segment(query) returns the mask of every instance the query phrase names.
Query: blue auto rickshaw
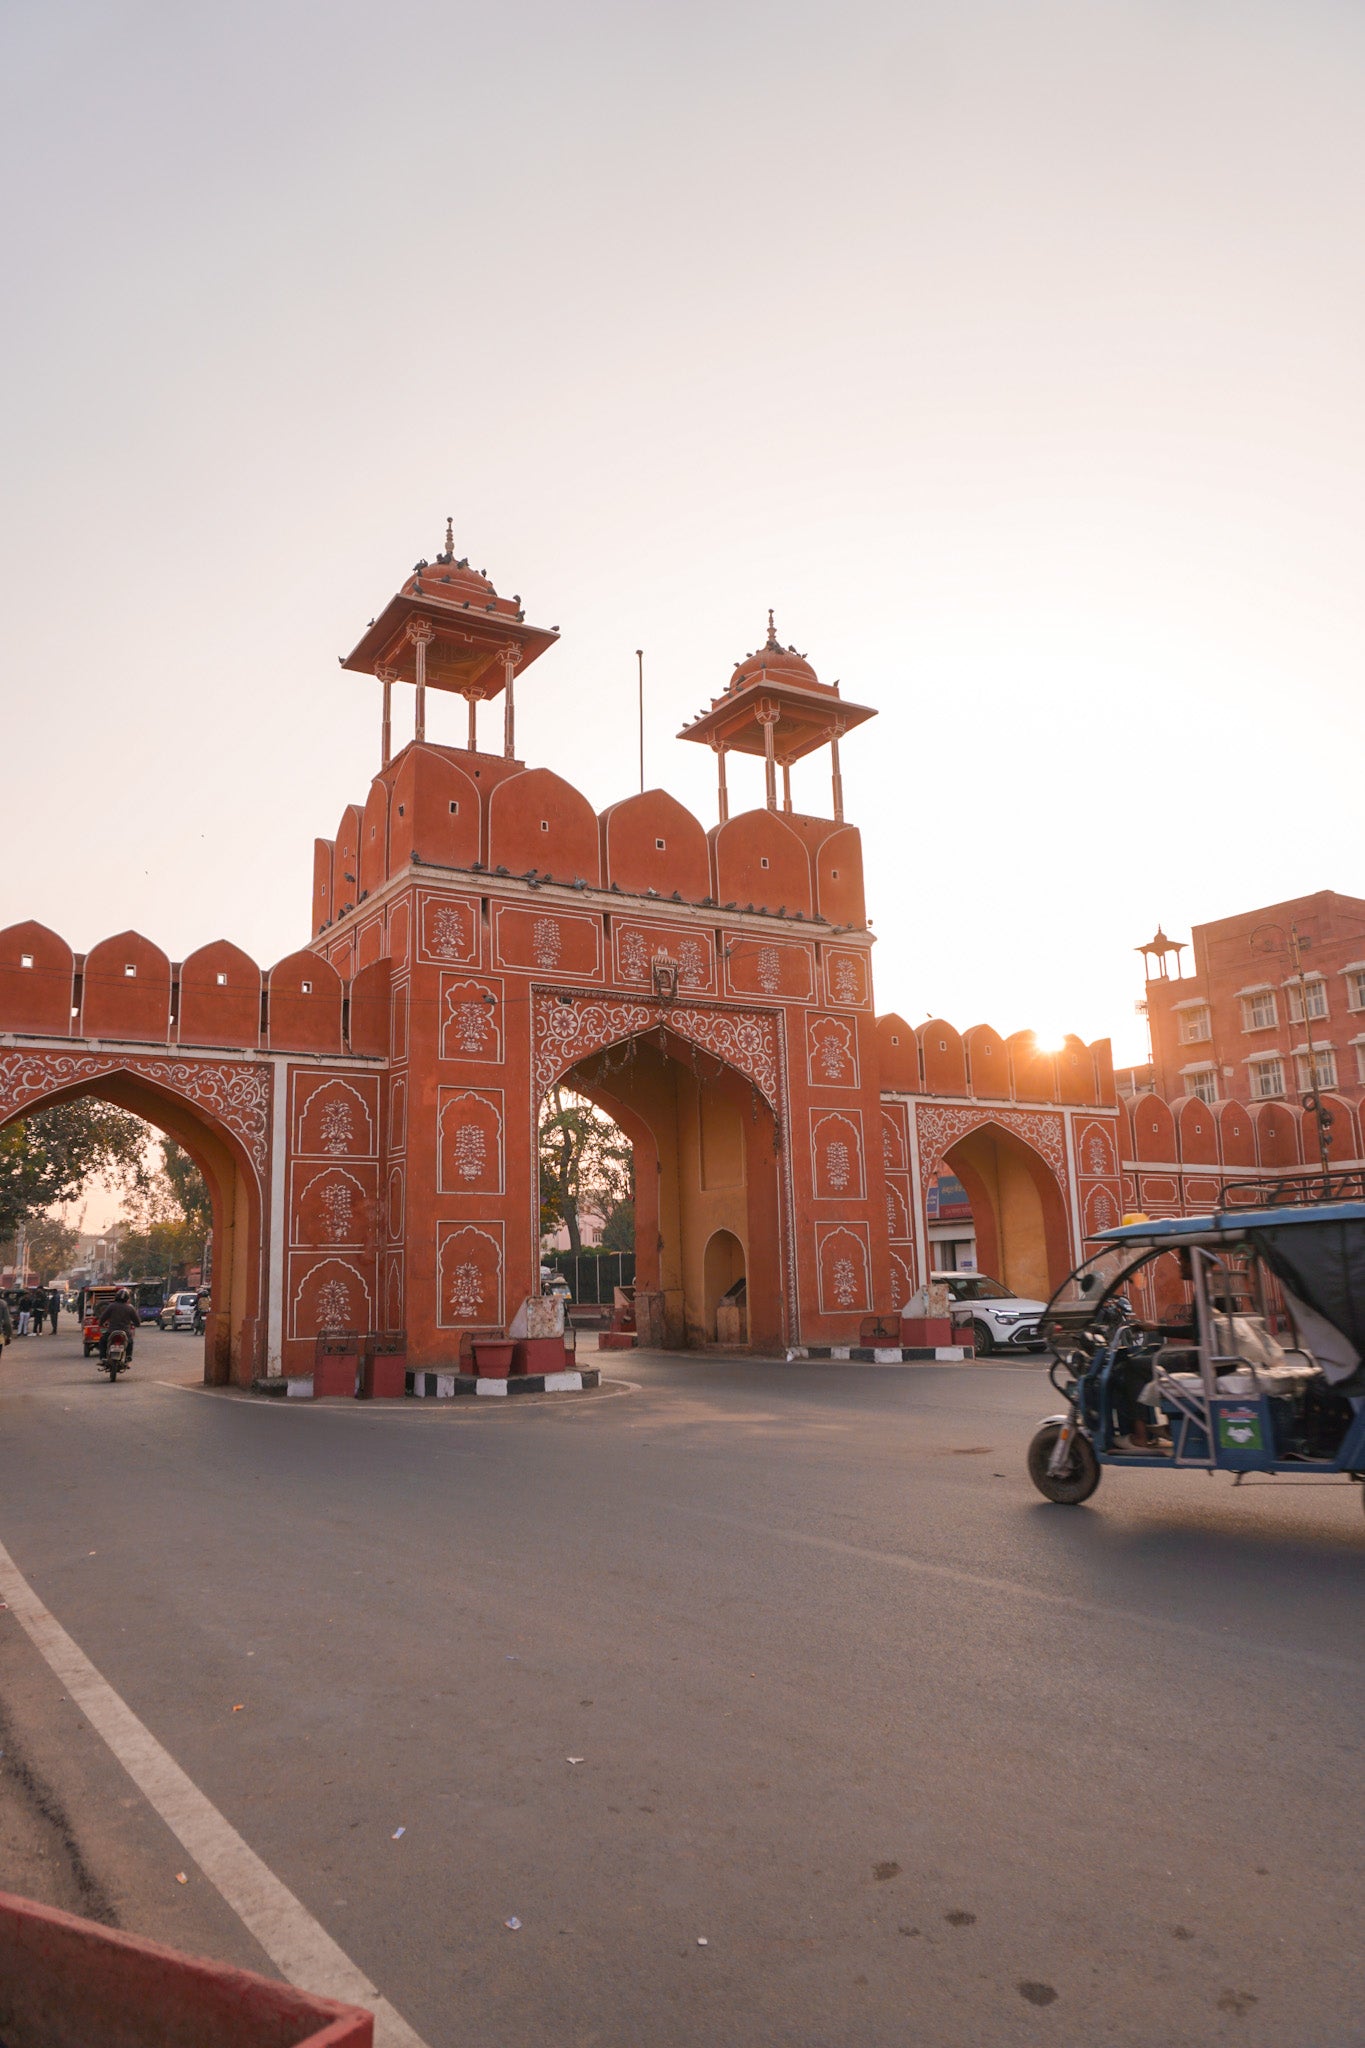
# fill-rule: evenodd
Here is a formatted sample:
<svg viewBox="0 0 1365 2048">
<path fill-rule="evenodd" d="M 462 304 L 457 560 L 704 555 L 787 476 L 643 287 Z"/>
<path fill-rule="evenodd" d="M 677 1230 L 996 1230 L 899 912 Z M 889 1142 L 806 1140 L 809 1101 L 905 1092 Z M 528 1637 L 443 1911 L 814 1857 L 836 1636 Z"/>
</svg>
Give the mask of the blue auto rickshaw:
<svg viewBox="0 0 1365 2048">
<path fill-rule="evenodd" d="M 1068 1406 L 1044 1420 L 1030 1443 L 1027 1468 L 1035 1486 L 1050 1501 L 1076 1506 L 1092 1496 L 1106 1468 L 1233 1473 L 1238 1484 L 1254 1473 L 1365 1482 L 1365 1202 L 1326 1201 L 1304 1206 L 1224 1209 L 1210 1216 L 1134 1221 L 1096 1235 L 1097 1249 L 1052 1297 L 1038 1327 L 1053 1352 L 1048 1375 Z"/>
</svg>

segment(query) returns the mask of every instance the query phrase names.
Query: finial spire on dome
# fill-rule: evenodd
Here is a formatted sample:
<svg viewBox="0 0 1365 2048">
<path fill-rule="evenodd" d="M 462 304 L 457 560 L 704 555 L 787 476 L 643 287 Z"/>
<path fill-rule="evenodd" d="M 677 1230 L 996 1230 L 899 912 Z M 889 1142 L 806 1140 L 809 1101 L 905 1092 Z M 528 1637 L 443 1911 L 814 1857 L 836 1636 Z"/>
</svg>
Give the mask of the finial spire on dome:
<svg viewBox="0 0 1365 2048">
<path fill-rule="evenodd" d="M 766 645 L 770 648 L 777 648 L 779 644 L 776 637 L 774 622 L 774 610 L 771 606 L 768 610 L 768 633 Z"/>
<path fill-rule="evenodd" d="M 446 524 L 445 546 L 444 561 L 454 561 L 453 516 L 448 516 Z"/>
</svg>

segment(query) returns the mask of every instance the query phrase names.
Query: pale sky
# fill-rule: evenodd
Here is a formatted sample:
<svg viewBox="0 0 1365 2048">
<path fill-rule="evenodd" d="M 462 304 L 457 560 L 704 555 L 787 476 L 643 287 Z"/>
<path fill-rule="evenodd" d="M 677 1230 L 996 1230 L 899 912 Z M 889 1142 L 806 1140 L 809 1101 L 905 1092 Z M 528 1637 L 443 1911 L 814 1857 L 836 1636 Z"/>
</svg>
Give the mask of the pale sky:
<svg viewBox="0 0 1365 2048">
<path fill-rule="evenodd" d="M 864 829 L 879 1009 L 1113 1037 L 1119 1059 L 1143 1058 L 1139 940 L 1306 890 L 1365 892 L 1361 364 L 1365 356 L 1365 14 L 1324 0 L 637 4 L 78 5 L 14 0 L 0 15 L 2 601 L 7 747 L 0 922 L 34 914 L 82 947 L 132 924 L 177 956 L 221 934 L 268 963 L 307 938 L 311 846 L 365 790 L 378 758 L 377 686 L 335 664 L 454 513 L 458 549 L 564 638 L 519 687 L 519 748 L 606 804 L 635 788 L 635 647 L 647 649 L 646 772 L 714 822 L 713 757 L 672 737 L 762 637 L 767 609 L 822 675 L 882 714 L 844 744 L 848 815 Z M 822 810 L 827 783 L 813 765 L 794 772 L 798 804 Z M 735 764 L 731 800 L 761 801 L 761 768 Z M 433 736 L 457 739 L 464 705 L 442 700 Z"/>
</svg>

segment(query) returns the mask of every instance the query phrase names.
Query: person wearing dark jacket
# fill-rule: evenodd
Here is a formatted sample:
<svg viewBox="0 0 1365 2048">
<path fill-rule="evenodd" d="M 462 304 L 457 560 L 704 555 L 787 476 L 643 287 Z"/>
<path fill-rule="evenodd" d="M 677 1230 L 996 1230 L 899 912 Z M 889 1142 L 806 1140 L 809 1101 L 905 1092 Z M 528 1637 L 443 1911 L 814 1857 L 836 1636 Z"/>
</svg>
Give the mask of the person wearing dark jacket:
<svg viewBox="0 0 1365 2048">
<path fill-rule="evenodd" d="M 55 1288 L 48 1293 L 47 1304 L 48 1315 L 51 1333 L 55 1335 L 58 1329 L 58 1317 L 60 1305 L 60 1294 Z"/>
<path fill-rule="evenodd" d="M 139 1317 L 126 1289 L 120 1288 L 113 1299 L 105 1304 L 98 1314 L 101 1333 L 99 1351 L 101 1360 L 106 1359 L 110 1335 L 116 1330 L 125 1332 L 127 1337 L 126 1356 L 130 1362 L 133 1355 L 135 1334 L 139 1327 Z"/>
</svg>

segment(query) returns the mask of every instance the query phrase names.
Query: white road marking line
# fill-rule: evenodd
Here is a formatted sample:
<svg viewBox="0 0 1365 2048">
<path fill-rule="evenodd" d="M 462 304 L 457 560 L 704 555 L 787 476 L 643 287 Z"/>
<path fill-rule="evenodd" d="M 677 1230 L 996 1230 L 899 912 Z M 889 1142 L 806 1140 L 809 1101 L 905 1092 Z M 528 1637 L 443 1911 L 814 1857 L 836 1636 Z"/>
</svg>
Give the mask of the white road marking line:
<svg viewBox="0 0 1365 2048">
<path fill-rule="evenodd" d="M 289 1982 L 306 1991 L 363 2007 L 375 2014 L 375 2048 L 425 2048 L 425 2044 L 307 1910 L 246 1843 L 107 1682 L 30 1588 L 4 1546 L 0 1543 L 0 1592 L 38 1650 L 144 1796 Z"/>
<path fill-rule="evenodd" d="M 1217 1624 L 1179 1621 L 964 1569 L 802 1531 L 768 1525 L 675 1501 L 662 1501 L 658 1504 L 672 1511 L 710 1521 L 732 1529 L 857 1560 L 879 1564 L 914 1575 L 1004 1596 L 1016 1602 L 1035 1602 L 1082 1618 L 1115 1624 L 1136 1633 L 1161 1634 L 1196 1640 L 1210 1647 L 1246 1652 L 1272 1660 L 1359 1677 L 1363 1660 L 1307 1650 L 1233 1632 Z"/>
</svg>

